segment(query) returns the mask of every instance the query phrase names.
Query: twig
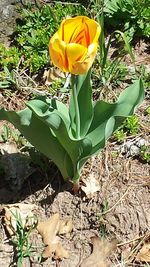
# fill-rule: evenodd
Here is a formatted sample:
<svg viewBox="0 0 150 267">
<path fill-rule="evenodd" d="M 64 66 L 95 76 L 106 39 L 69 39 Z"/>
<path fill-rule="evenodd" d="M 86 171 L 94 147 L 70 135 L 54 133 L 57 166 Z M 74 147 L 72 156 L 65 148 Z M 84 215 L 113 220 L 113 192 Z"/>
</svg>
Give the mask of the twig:
<svg viewBox="0 0 150 267">
<path fill-rule="evenodd" d="M 136 251 L 137 253 L 137 251 L 141 245 L 147 238 L 148 236 L 149 238 L 150 233 L 146 234 L 140 238 L 142 238 L 140 241 L 134 248 L 130 253 L 125 260 L 125 263 L 128 263 L 130 257 L 131 258 Z"/>
<path fill-rule="evenodd" d="M 128 241 L 117 244 L 117 247 L 124 246 L 124 245 L 132 243 L 140 239 L 145 237 L 145 234 L 143 235 L 133 239 L 129 240 Z M 150 233 L 149 232 L 149 234 L 150 234 Z M 146 236 L 147 236 L 147 235 L 146 234 Z"/>
<path fill-rule="evenodd" d="M 113 210 L 118 204 L 125 196 L 128 192 L 131 187 L 131 185 L 120 198 L 111 208 L 99 214 L 99 216 L 101 216 L 106 214 Z"/>
</svg>

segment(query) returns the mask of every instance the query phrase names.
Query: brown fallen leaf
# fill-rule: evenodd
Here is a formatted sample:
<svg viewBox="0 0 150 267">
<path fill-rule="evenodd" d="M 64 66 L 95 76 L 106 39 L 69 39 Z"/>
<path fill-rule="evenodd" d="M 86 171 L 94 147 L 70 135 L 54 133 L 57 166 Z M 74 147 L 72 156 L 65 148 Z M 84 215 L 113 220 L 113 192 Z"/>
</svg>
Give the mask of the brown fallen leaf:
<svg viewBox="0 0 150 267">
<path fill-rule="evenodd" d="M 20 218 L 22 223 L 22 226 L 27 228 L 29 227 L 35 223 L 35 217 L 32 211 L 36 208 L 36 206 L 31 204 L 29 204 L 15 203 L 17 204 L 13 204 L 7 205 L 3 207 L 4 213 L 4 222 L 6 229 L 10 236 L 16 233 L 17 229 L 17 218 Z"/>
<path fill-rule="evenodd" d="M 43 241 L 45 245 L 48 245 L 54 242 L 57 234 L 59 230 L 60 223 L 59 214 L 57 213 L 52 216 L 48 220 L 41 222 L 38 223 L 37 228 L 38 232 L 40 233 L 43 238 Z"/>
<path fill-rule="evenodd" d="M 137 255 L 136 260 L 144 262 L 150 262 L 150 243 L 145 243 Z"/>
<path fill-rule="evenodd" d="M 65 234 L 71 232 L 72 232 L 73 228 L 73 224 L 72 219 L 65 219 L 67 220 L 62 220 L 60 221 L 59 232 L 60 235 Z"/>
<path fill-rule="evenodd" d="M 54 243 L 47 246 L 44 251 L 42 256 L 44 257 L 42 258 L 47 258 L 51 256 L 52 256 L 52 255 L 54 252 L 53 259 L 61 260 L 63 258 L 68 258 L 69 256 L 69 254 L 67 250 L 65 250 L 61 244 L 62 243 L 57 242 L 59 243 Z"/>
<path fill-rule="evenodd" d="M 44 71 L 43 78 L 45 81 L 45 85 L 51 85 L 53 81 L 60 80 L 58 79 L 65 78 L 65 74 L 57 68 L 52 68 L 48 70 L 46 70 Z"/>
<path fill-rule="evenodd" d="M 58 212 L 52 216 L 52 217 L 47 220 L 43 222 L 39 222 L 37 226 L 37 228 L 38 232 L 42 235 L 44 244 L 46 245 L 45 249 L 42 256 L 45 258 L 47 258 L 53 256 L 54 259 L 58 259 L 67 258 L 69 257 L 68 251 L 65 250 L 61 244 L 57 235 L 71 232 L 73 228 L 72 220 L 60 220 Z"/>
<path fill-rule="evenodd" d="M 99 237 L 95 236 L 96 237 L 92 237 L 91 239 L 93 246 L 93 251 L 91 255 L 85 259 L 83 261 L 80 266 L 81 267 L 107 267 L 109 266 L 107 261 L 107 257 L 109 257 L 116 248 L 116 244 L 117 244 L 115 240 L 111 242 L 106 241 L 108 240 L 100 239 Z"/>
<path fill-rule="evenodd" d="M 81 181 L 85 184 L 82 186 L 81 187 L 82 191 L 85 191 L 83 192 L 87 195 L 86 196 L 91 198 L 92 196 L 93 198 L 94 193 L 95 193 L 100 190 L 100 185 L 98 181 L 93 174 L 91 174 L 86 178 Z"/>
</svg>

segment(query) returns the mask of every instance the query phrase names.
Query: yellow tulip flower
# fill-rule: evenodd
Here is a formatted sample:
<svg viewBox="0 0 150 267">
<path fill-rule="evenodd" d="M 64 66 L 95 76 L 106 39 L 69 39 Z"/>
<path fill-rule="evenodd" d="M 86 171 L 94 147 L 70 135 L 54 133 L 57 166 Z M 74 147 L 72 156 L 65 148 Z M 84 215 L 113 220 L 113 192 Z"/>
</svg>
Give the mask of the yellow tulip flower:
<svg viewBox="0 0 150 267">
<path fill-rule="evenodd" d="M 99 36 L 101 31 L 100 25 L 95 21 L 85 16 L 76 16 L 76 17 L 63 20 L 58 31 L 54 34 L 50 40 L 49 47 L 50 56 L 52 61 L 55 66 L 59 68 L 63 71 L 78 75 L 79 74 L 83 74 L 87 72 L 91 66 L 94 60 L 97 51 L 98 41 Z"/>
</svg>

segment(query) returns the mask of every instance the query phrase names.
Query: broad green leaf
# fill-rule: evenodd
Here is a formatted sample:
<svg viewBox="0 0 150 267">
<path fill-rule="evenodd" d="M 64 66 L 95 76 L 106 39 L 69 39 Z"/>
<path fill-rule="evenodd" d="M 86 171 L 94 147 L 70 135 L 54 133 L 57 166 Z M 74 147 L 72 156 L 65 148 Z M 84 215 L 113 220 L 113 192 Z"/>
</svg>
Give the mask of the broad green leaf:
<svg viewBox="0 0 150 267">
<path fill-rule="evenodd" d="M 85 136 L 90 126 L 93 116 L 93 112 L 92 95 L 92 91 L 90 79 L 91 73 L 90 69 L 89 72 L 87 74 L 83 75 L 75 76 L 74 79 L 75 84 L 77 92 L 78 105 L 80 116 L 80 136 L 81 138 Z M 74 133 L 76 128 L 75 121 L 75 110 L 72 96 L 71 98 L 70 104 L 69 108 L 69 110 L 71 121 L 71 127 L 73 131 Z"/>
<path fill-rule="evenodd" d="M 33 100 L 28 101 L 26 104 L 28 106 L 30 106 L 30 103 L 32 103 L 32 105 L 36 106 L 36 109 L 39 110 L 41 109 L 41 112 L 46 112 L 47 109 L 48 113 L 50 111 L 55 111 L 65 122 L 68 127 L 70 127 L 70 118 L 68 108 L 66 105 L 59 101 L 54 98 L 50 99 L 45 97 L 46 96 L 42 96 L 37 98 L 36 98 Z M 43 107 L 43 103 L 48 104 L 44 106 Z"/>
<path fill-rule="evenodd" d="M 138 81 L 137 81 L 122 92 L 119 97 L 117 102 L 112 104 L 104 102 L 105 101 L 99 101 L 95 104 L 94 111 L 94 115 L 92 123 L 87 135 L 87 139 L 88 137 L 92 142 L 93 150 L 92 148 L 92 153 L 96 153 L 99 149 L 102 149 L 105 145 L 106 140 L 110 137 L 113 132 L 121 125 L 124 119 L 128 116 L 133 114 L 134 110 L 142 101 L 144 97 L 144 92 L 143 85 L 141 80 L 140 80 Z"/>
<path fill-rule="evenodd" d="M 52 160 L 57 166 L 61 172 L 64 179 L 67 179 L 73 176 L 73 167 L 72 162 L 66 151 L 54 135 L 48 125 L 39 119 L 38 118 L 29 108 L 27 108 L 22 111 L 17 112 L 13 111 L 6 111 L 3 109 L 0 110 L 0 120 L 6 120 L 12 123 L 25 137 L 32 145 L 42 153 Z M 70 166 L 71 167 L 66 169 L 65 162 L 67 162 L 68 166 Z M 70 170 L 68 174 L 68 169 Z"/>
<path fill-rule="evenodd" d="M 53 108 L 56 112 L 64 121 L 66 125 L 66 126 L 70 128 L 70 120 L 69 111 L 67 105 L 66 105 L 59 101 L 53 98 L 54 99 L 50 99 L 46 98 L 45 101 L 45 102 Z"/>
<path fill-rule="evenodd" d="M 105 145 L 106 141 L 127 116 L 133 114 L 134 110 L 142 101 L 144 97 L 144 90 L 141 80 L 137 81 L 121 93 L 116 103 L 107 103 L 103 101 L 98 101 L 94 107 L 90 108 L 88 115 L 83 114 L 85 109 L 84 100 L 83 102 L 84 91 L 82 87 L 86 79 L 81 78 L 77 79 L 77 85 L 78 83 L 77 91 L 79 99 L 81 131 L 84 137 L 76 140 L 70 131 L 70 127 L 71 123 L 74 124 L 74 119 L 75 113 L 74 107 L 70 107 L 69 113 L 66 106 L 58 101 L 43 98 L 29 101 L 25 110 L 17 112 L 13 111 L 6 111 L 3 109 L 0 110 L 0 120 L 6 120 L 14 124 L 14 125 L 25 137 L 33 145 L 41 152 L 54 161 L 54 162 L 58 167 L 62 174 L 65 180 L 70 178 L 73 181 L 79 180 L 81 169 L 89 157 L 101 150 Z M 89 95 L 85 101 L 88 108 L 88 100 L 91 93 L 91 89 L 88 89 Z M 83 123 L 87 119 L 89 124 Z M 89 105 L 92 106 L 92 100 Z"/>
<path fill-rule="evenodd" d="M 33 101 L 28 102 L 28 106 L 37 117 L 44 123 L 45 123 L 52 129 L 53 133 L 56 137 L 59 142 L 66 151 L 72 161 L 72 165 L 74 166 L 74 174 L 78 173 L 77 166 L 78 161 L 83 157 L 91 152 L 92 146 L 91 141 L 85 138 L 86 139 L 77 140 L 70 138 L 69 133 L 67 130 L 67 127 L 65 123 L 61 117 L 55 111 L 49 111 L 46 103 L 40 100 L 40 101 L 33 100 Z"/>
</svg>

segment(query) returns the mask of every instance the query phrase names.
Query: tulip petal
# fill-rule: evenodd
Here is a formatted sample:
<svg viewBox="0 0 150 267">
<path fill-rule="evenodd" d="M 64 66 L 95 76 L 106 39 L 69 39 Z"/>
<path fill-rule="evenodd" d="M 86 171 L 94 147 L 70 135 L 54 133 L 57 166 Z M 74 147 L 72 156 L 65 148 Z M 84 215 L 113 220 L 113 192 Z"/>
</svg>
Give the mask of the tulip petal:
<svg viewBox="0 0 150 267">
<path fill-rule="evenodd" d="M 80 31 L 81 19 L 71 18 L 69 19 L 63 20 L 58 31 L 60 37 L 65 43 L 69 43 L 69 41 L 72 35 L 76 30 L 78 27 Z"/>
<path fill-rule="evenodd" d="M 101 27 L 100 26 L 97 22 L 93 20 L 88 18 L 89 19 L 86 19 L 85 23 L 87 27 L 89 34 L 89 40 L 90 38 L 89 44 L 96 42 L 97 42 L 101 31 Z"/>
<path fill-rule="evenodd" d="M 66 55 L 68 59 L 68 66 L 69 72 L 73 73 L 72 72 L 72 69 L 75 63 L 79 61 L 82 61 L 86 58 L 87 54 L 87 48 L 79 44 L 71 43 L 66 46 Z"/>
<path fill-rule="evenodd" d="M 79 74 L 85 74 L 89 69 L 92 65 L 97 51 L 97 48 L 98 44 L 96 43 L 94 43 L 89 46 L 85 57 L 82 57 L 79 61 L 75 61 L 70 65 L 68 66 L 70 67 L 69 71 L 74 74 L 78 75 Z"/>
<path fill-rule="evenodd" d="M 98 39 L 101 29 L 99 24 L 95 21 L 85 16 L 78 16 L 76 17 L 63 20 L 58 31 L 59 35 L 59 36 L 64 42 L 69 43 L 78 43 L 83 45 L 87 47 L 90 43 L 98 41 Z"/>
<path fill-rule="evenodd" d="M 94 60 L 97 51 L 98 41 L 101 29 L 100 25 L 95 21 L 85 16 L 79 16 L 63 20 L 57 33 L 51 38 L 49 47 L 50 53 L 51 58 L 54 65 L 58 67 L 65 72 L 69 72 L 73 74 L 83 74 L 88 71 L 92 64 Z"/>
<path fill-rule="evenodd" d="M 66 43 L 61 40 L 60 39 L 58 33 L 56 32 L 50 40 L 49 47 L 50 56 L 52 61 L 55 66 L 59 68 L 63 71 L 68 72 L 68 61 L 66 55 Z"/>
</svg>

